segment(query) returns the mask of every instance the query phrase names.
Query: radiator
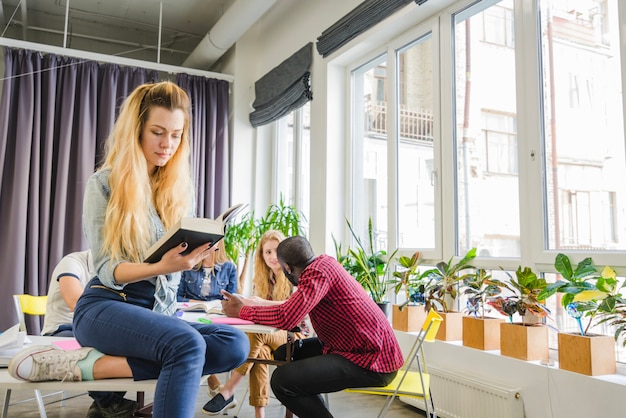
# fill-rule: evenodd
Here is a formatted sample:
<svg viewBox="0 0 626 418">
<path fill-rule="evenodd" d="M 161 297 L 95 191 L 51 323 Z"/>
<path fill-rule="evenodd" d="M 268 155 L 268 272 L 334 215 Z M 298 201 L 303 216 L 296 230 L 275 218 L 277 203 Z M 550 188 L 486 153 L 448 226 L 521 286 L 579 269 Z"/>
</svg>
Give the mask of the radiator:
<svg viewBox="0 0 626 418">
<path fill-rule="evenodd" d="M 431 376 L 431 387 L 433 400 L 438 417 L 445 418 L 524 418 L 523 400 L 519 389 L 501 387 L 491 383 L 483 382 L 473 378 L 452 373 L 432 367 L 428 367 L 428 371 Z M 415 399 L 400 398 L 405 402 L 424 409 L 423 401 Z"/>
</svg>

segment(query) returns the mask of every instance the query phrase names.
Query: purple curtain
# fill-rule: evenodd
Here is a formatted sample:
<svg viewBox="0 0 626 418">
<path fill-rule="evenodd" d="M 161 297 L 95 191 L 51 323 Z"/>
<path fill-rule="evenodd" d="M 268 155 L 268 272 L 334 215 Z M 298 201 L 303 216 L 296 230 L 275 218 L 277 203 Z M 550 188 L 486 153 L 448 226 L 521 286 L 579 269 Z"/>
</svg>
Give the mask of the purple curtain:
<svg viewBox="0 0 626 418">
<path fill-rule="evenodd" d="M 4 219 L 0 241 L 0 253 L 3 261 L 0 265 L 0 286 L 4 291 L 0 295 L 0 331 L 17 323 L 11 294 L 17 293 L 46 294 L 52 270 L 65 254 L 88 248 L 81 226 L 82 200 L 86 180 L 94 171 L 102 157 L 103 144 L 114 121 L 123 98 L 139 84 L 159 80 L 157 71 L 99 63 L 23 50 L 5 48 L 5 72 L 0 103 L 0 218 Z M 228 152 L 227 139 L 228 85 L 225 103 L 217 90 L 212 90 L 199 79 L 184 87 L 202 102 L 194 105 L 194 131 L 203 133 L 200 139 L 194 139 L 194 171 L 201 180 L 202 209 L 198 214 L 205 214 L 208 201 L 220 209 L 228 207 Z M 40 333 L 40 323 L 33 318 L 27 318 L 30 333 Z M 225 142 L 221 144 L 202 145 L 204 139 Z M 214 158 L 222 158 L 226 163 L 208 164 Z M 201 120 L 213 113 L 221 115 L 210 120 Z M 219 154 L 209 156 L 210 149 L 218 150 Z M 198 156 L 196 152 L 206 152 L 207 156 Z M 205 197 L 214 193 L 221 197 Z M 216 128 L 212 123 L 225 124 Z"/>
<path fill-rule="evenodd" d="M 191 149 L 193 173 L 197 192 L 197 216 L 214 218 L 230 206 L 230 171 L 228 133 L 228 115 L 229 83 L 223 80 L 209 79 L 199 76 L 193 76 L 186 74 L 177 74 L 176 83 L 188 92 L 190 96 L 192 107 L 192 139 Z"/>
</svg>

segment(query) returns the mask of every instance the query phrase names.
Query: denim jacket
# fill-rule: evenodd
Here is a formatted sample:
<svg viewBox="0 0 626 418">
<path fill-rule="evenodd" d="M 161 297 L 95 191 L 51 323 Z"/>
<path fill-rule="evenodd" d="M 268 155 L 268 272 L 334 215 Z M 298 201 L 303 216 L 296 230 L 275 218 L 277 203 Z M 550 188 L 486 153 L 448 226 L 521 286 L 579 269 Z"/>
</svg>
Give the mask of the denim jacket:
<svg viewBox="0 0 626 418">
<path fill-rule="evenodd" d="M 211 280 L 210 291 L 209 295 L 202 295 L 201 291 L 204 279 L 205 273 L 204 269 L 183 271 L 181 277 L 177 298 L 178 302 L 185 302 L 190 299 L 199 300 L 207 300 L 222 299 L 221 290 L 223 289 L 231 293 L 237 293 L 237 273 L 236 266 L 231 261 L 220 264 L 215 264 L 214 269 L 210 276 Z"/>
<path fill-rule="evenodd" d="M 106 209 L 111 193 L 109 182 L 110 170 L 100 170 L 93 174 L 87 182 L 84 196 L 82 225 L 93 256 L 95 274 L 104 285 L 115 290 L 122 290 L 127 284 L 115 282 L 113 273 L 118 264 L 126 260 L 112 260 L 109 255 L 101 251 L 103 243 L 103 231 Z M 173 302 L 175 308 L 176 296 L 180 279 L 180 272 L 177 272 L 147 279 L 155 288 L 155 302 L 153 310 L 157 312 L 171 314 Z M 152 225 L 151 234 L 151 243 L 156 242 L 165 232 L 164 226 L 155 209 L 151 206 L 149 216 Z"/>
</svg>

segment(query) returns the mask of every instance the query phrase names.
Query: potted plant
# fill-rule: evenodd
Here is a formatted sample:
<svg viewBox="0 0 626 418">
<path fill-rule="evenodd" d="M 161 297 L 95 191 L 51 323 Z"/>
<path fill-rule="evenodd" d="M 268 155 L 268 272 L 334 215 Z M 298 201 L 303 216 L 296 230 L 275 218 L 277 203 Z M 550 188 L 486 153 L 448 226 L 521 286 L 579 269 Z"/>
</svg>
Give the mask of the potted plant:
<svg viewBox="0 0 626 418">
<path fill-rule="evenodd" d="M 368 227 L 367 246 L 365 246 L 360 238 L 356 233 L 348 220 L 346 221 L 353 238 L 356 243 L 356 248 L 349 247 L 344 254 L 340 244 L 333 238 L 335 244 L 336 258 L 342 265 L 361 285 L 371 297 L 381 308 L 386 315 L 389 315 L 389 303 L 385 300 L 385 296 L 392 286 L 389 276 L 389 271 L 390 265 L 397 251 L 394 251 L 387 259 L 385 250 L 376 250 L 374 243 L 373 223 L 370 216 L 368 223 Z"/>
<path fill-rule="evenodd" d="M 465 275 L 462 281 L 463 294 L 467 297 L 466 307 L 465 312 L 469 315 L 462 317 L 463 323 L 462 327 L 463 341 L 463 345 L 474 348 L 484 350 L 497 350 L 500 346 L 500 330 L 499 325 L 502 319 L 498 318 L 486 317 L 485 313 L 488 300 L 493 298 L 501 293 L 501 283 L 492 279 L 491 275 L 485 269 L 479 268 L 472 274 Z"/>
<path fill-rule="evenodd" d="M 239 274 L 238 281 L 238 292 L 243 292 L 250 257 L 257 248 L 260 238 L 265 232 L 272 229 L 281 231 L 286 236 L 303 235 L 306 219 L 302 213 L 293 206 L 285 204 L 281 195 L 278 204 L 270 205 L 263 216 L 256 218 L 254 211 L 245 212 L 238 220 L 229 223 L 224 238 L 224 244 L 227 255 L 238 267 Z"/>
<path fill-rule="evenodd" d="M 548 335 L 548 329 L 542 322 L 543 318 L 547 318 L 550 313 L 539 296 L 547 287 L 547 283 L 545 279 L 537 276 L 529 267 L 519 266 L 513 278 L 509 272 L 505 272 L 510 280 L 501 282 L 501 287 L 511 294 L 505 297 L 499 296 L 487 302 L 499 312 L 509 318 L 509 322 L 500 323 L 500 349 L 502 355 L 528 361 L 535 360 L 547 360 L 549 356 Z M 516 312 L 521 318 L 521 322 L 513 323 L 513 316 Z"/>
<path fill-rule="evenodd" d="M 611 312 L 602 313 L 598 324 L 605 323 L 611 326 L 615 327 L 614 338 L 616 342 L 621 342 L 622 346 L 626 347 L 626 301 L 621 300 L 616 303 Z"/>
<path fill-rule="evenodd" d="M 414 332 L 420 329 L 427 315 L 427 311 L 424 308 L 424 279 L 418 270 L 421 263 L 420 253 L 416 252 L 410 257 L 404 256 L 398 257 L 397 264 L 399 269 L 393 272 L 391 281 L 394 286 L 396 295 L 403 291 L 404 293 L 404 302 L 393 305 L 392 316 L 392 325 L 394 329 L 407 332 Z"/>
<path fill-rule="evenodd" d="M 616 368 L 615 343 L 613 337 L 588 333 L 594 318 L 601 312 L 611 312 L 621 297 L 618 291 L 619 287 L 614 270 L 609 267 L 605 267 L 600 274 L 590 258 L 586 258 L 574 268 L 568 256 L 559 252 L 555 260 L 555 268 L 561 275 L 561 280 L 547 286 L 545 290 L 538 296 L 541 300 L 558 293 L 562 295 L 561 304 L 568 314 L 577 320 L 580 332 L 558 332 L 558 338 L 559 368 L 588 375 L 615 374 Z M 588 318 L 587 326 L 583 326 L 582 318 Z"/>
<path fill-rule="evenodd" d="M 442 340 L 462 340 L 462 313 L 453 310 L 453 306 L 458 296 L 460 283 L 466 276 L 474 274 L 474 268 L 470 263 L 476 256 L 476 248 L 472 248 L 457 262 L 453 264 L 453 257 L 447 262 L 439 262 L 434 269 L 427 270 L 423 274 L 425 283 L 424 290 L 425 310 L 436 309 L 445 318 L 440 327 L 436 338 Z M 471 272 L 464 272 L 468 270 L 472 270 Z"/>
</svg>

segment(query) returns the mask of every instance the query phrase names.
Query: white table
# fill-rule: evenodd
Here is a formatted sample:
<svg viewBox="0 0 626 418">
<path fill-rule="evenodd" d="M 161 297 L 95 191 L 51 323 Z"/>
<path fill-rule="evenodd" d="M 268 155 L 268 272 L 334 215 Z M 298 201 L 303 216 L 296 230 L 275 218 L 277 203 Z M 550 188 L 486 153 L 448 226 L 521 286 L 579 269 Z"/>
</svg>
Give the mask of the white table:
<svg viewBox="0 0 626 418">
<path fill-rule="evenodd" d="M 42 396 L 39 391 L 72 391 L 76 392 L 99 391 L 128 391 L 140 393 L 148 391 L 154 391 L 157 380 L 153 380 L 135 381 L 131 378 L 126 378 L 108 379 L 89 381 L 69 381 L 63 382 L 59 381 L 33 382 L 18 380 L 9 375 L 7 367 L 0 369 L 0 390 L 4 392 L 4 404 L 1 417 L 6 418 L 8 412 L 11 394 L 11 390 L 31 390 L 35 391 L 41 418 L 46 418 L 46 414 Z M 45 345 L 50 344 L 55 341 L 70 340 L 74 338 L 59 337 L 27 336 L 32 342 L 24 347 L 31 345 Z"/>
<path fill-rule="evenodd" d="M 273 327 L 264 325 L 256 324 L 247 324 L 245 325 L 230 325 L 242 331 L 247 333 L 270 334 L 275 332 L 280 329 Z M 207 314 L 203 312 L 183 312 L 181 319 L 185 320 L 189 322 L 197 322 L 201 318 L 210 319 L 217 316 L 213 314 Z"/>
</svg>

